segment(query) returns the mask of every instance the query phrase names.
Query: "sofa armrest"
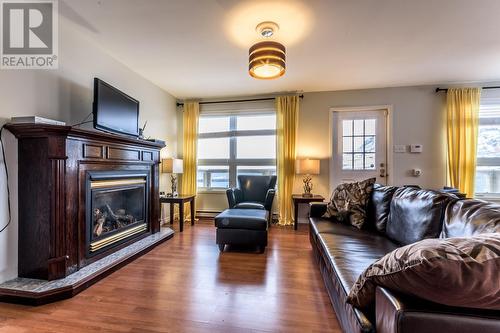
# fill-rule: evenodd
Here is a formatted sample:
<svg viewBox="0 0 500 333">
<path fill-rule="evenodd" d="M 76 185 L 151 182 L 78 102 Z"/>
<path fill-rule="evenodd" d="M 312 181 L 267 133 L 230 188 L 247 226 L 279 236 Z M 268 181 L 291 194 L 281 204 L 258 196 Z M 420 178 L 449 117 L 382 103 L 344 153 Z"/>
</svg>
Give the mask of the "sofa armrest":
<svg viewBox="0 0 500 333">
<path fill-rule="evenodd" d="M 310 206 L 309 213 L 309 217 L 322 217 L 326 212 L 328 203 L 324 202 L 313 202 L 309 204 Z"/>
<path fill-rule="evenodd" d="M 241 201 L 241 190 L 237 188 L 230 188 L 226 190 L 226 194 L 228 202 L 229 208 L 232 208 Z"/>
<path fill-rule="evenodd" d="M 475 332 L 488 333 L 499 332 L 500 328 L 500 313 L 497 311 L 491 311 L 450 307 L 421 300 L 415 297 L 399 295 L 381 287 L 377 287 L 376 292 L 376 333 L 435 332 L 445 333 L 452 332 Z"/>
<path fill-rule="evenodd" d="M 267 192 L 264 205 L 266 210 L 270 212 L 271 212 L 273 202 L 275 195 L 275 189 L 269 189 Z"/>
</svg>

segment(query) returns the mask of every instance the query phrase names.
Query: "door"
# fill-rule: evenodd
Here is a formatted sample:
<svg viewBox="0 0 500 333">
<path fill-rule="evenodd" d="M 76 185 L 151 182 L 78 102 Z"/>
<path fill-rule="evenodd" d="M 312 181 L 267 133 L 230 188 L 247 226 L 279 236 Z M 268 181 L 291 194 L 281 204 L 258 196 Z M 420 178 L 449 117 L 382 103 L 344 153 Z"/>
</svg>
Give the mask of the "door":
<svg viewBox="0 0 500 333">
<path fill-rule="evenodd" d="M 387 116 L 388 112 L 385 108 L 366 111 L 333 111 L 333 135 L 331 171 L 331 184 L 333 188 L 342 183 L 358 181 L 374 177 L 376 178 L 376 182 L 382 184 L 387 184 Z"/>
</svg>

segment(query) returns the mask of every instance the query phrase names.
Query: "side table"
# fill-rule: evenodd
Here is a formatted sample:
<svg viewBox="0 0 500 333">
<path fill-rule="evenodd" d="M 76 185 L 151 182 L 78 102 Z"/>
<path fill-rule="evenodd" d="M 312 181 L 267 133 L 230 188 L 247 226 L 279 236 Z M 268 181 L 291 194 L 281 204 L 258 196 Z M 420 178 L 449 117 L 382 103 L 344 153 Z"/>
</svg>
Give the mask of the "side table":
<svg viewBox="0 0 500 333">
<path fill-rule="evenodd" d="M 179 203 L 179 222 L 180 232 L 183 232 L 184 212 L 184 205 L 187 201 L 190 203 L 191 225 L 194 225 L 195 215 L 195 195 L 184 195 L 180 194 L 176 197 L 170 197 L 164 196 L 160 197 L 160 203 L 170 203 L 170 224 L 173 224 L 174 218 L 174 205 Z"/>
<path fill-rule="evenodd" d="M 307 204 L 311 202 L 322 202 L 324 201 L 324 197 L 320 195 L 304 196 L 301 194 L 293 194 L 292 197 L 293 202 L 294 206 L 294 230 L 297 230 L 298 224 L 298 210 L 299 204 Z"/>
</svg>

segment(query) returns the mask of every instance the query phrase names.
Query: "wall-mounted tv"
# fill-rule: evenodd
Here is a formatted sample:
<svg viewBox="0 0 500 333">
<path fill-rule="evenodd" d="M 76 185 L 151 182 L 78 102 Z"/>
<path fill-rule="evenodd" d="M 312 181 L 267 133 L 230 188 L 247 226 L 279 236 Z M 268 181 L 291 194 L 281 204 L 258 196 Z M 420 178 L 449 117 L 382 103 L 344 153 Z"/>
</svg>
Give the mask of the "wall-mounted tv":
<svg viewBox="0 0 500 333">
<path fill-rule="evenodd" d="M 95 77 L 94 82 L 93 120 L 94 124 L 94 128 L 105 131 L 135 136 L 139 136 L 139 101 L 131 97 L 103 81 Z"/>
</svg>

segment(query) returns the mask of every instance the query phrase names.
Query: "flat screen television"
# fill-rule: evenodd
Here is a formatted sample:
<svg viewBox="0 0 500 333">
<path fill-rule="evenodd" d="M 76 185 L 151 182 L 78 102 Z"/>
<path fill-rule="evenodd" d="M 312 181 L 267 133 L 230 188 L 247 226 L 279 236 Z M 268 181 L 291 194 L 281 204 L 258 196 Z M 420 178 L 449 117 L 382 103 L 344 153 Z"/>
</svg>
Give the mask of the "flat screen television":
<svg viewBox="0 0 500 333">
<path fill-rule="evenodd" d="M 139 136 L 139 101 L 138 101 L 96 77 L 94 83 L 93 119 L 94 124 L 94 128 L 105 131 L 134 136 Z"/>
</svg>

